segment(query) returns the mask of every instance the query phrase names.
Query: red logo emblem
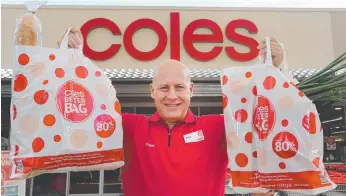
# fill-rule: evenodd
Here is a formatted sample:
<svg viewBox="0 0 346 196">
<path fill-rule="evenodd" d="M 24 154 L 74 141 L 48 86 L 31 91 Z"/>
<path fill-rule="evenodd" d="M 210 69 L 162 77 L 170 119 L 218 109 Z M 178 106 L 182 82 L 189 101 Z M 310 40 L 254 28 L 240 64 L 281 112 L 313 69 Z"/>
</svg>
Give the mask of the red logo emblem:
<svg viewBox="0 0 346 196">
<path fill-rule="evenodd" d="M 272 104 L 267 97 L 259 96 L 257 100 L 257 104 L 255 107 L 253 114 L 253 126 L 255 130 L 258 135 L 260 140 L 265 140 L 269 135 L 272 131 L 275 124 L 275 112 L 274 108 Z"/>
<path fill-rule="evenodd" d="M 74 122 L 82 122 L 90 117 L 94 109 L 94 101 L 93 97 L 89 91 L 82 85 L 78 83 L 72 81 L 68 81 L 59 88 L 57 93 L 56 100 L 57 107 L 59 111 L 65 119 Z"/>
<path fill-rule="evenodd" d="M 272 144 L 272 148 L 275 153 L 280 157 L 284 159 L 288 159 L 296 155 L 298 151 L 298 142 L 295 136 L 289 132 L 279 132 L 273 139 Z"/>
</svg>

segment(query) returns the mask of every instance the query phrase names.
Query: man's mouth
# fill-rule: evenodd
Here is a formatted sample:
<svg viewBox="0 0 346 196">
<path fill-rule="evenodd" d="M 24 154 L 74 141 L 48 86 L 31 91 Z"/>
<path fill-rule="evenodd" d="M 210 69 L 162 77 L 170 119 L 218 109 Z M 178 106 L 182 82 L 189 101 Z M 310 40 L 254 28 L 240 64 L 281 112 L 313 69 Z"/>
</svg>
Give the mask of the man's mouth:
<svg viewBox="0 0 346 196">
<path fill-rule="evenodd" d="M 173 108 L 174 107 L 176 107 L 182 104 L 180 103 L 176 104 L 164 104 L 165 106 Z"/>
</svg>

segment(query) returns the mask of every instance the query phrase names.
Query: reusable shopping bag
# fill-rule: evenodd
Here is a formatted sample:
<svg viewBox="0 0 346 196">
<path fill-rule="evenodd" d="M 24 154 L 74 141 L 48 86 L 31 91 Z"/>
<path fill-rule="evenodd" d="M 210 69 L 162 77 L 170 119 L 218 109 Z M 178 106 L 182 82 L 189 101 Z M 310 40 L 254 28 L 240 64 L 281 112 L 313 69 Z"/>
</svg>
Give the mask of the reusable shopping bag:
<svg viewBox="0 0 346 196">
<path fill-rule="evenodd" d="M 269 37 L 265 39 L 267 47 L 265 62 L 258 65 L 226 68 L 222 70 L 221 75 L 224 114 L 226 130 L 227 148 L 229 159 L 229 167 L 232 176 L 229 184 L 236 193 L 265 192 L 272 190 L 281 190 L 309 194 L 316 194 L 333 189 L 337 186 L 331 181 L 324 167 L 323 161 L 323 132 L 318 113 L 315 106 L 304 93 L 295 87 L 296 80 L 288 74 L 287 62 L 285 58 L 285 73 L 272 65 Z"/>
<path fill-rule="evenodd" d="M 17 26 L 15 37 L 16 43 L 14 53 L 14 70 L 12 84 L 11 113 L 11 125 L 10 142 L 11 146 L 10 157 L 13 164 L 11 178 L 27 178 L 53 171 L 72 171 L 117 169 L 123 165 L 123 135 L 121 111 L 121 107 L 114 88 L 106 75 L 94 63 L 84 56 L 81 49 L 68 49 L 68 36 L 70 29 L 66 32 L 60 49 L 42 47 L 38 40 L 42 40 L 35 27 L 39 21 L 34 15 L 25 15 L 26 20 L 19 20 Z M 24 25 L 22 21 L 26 21 Z"/>
</svg>

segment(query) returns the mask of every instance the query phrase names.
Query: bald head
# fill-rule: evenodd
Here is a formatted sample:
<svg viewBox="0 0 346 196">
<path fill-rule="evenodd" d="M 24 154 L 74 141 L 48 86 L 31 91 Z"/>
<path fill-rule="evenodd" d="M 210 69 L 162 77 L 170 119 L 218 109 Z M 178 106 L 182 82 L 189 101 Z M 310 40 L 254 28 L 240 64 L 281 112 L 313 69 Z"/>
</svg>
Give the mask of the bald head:
<svg viewBox="0 0 346 196">
<path fill-rule="evenodd" d="M 154 99 L 157 110 L 161 118 L 165 120 L 169 126 L 173 126 L 176 122 L 183 120 L 189 108 L 190 103 L 193 93 L 194 85 L 190 80 L 190 76 L 189 69 L 182 63 L 176 60 L 169 59 L 163 62 L 156 67 L 154 71 L 152 84 L 150 86 L 151 93 L 151 97 Z"/>
<path fill-rule="evenodd" d="M 171 59 L 170 59 L 161 63 L 156 67 L 154 68 L 153 79 L 153 84 L 158 77 L 159 79 L 159 76 L 163 76 L 164 77 L 168 75 L 181 75 L 188 81 L 186 82 L 190 82 L 190 73 L 188 67 L 179 61 Z"/>
</svg>

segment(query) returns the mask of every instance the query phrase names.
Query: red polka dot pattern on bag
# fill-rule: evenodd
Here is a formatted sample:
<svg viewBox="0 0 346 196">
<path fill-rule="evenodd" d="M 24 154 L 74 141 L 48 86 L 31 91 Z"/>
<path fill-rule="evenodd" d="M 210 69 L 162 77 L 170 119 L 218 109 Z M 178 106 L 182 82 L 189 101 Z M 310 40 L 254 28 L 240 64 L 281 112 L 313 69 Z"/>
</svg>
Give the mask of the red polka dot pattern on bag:
<svg viewBox="0 0 346 196">
<path fill-rule="evenodd" d="M 58 142 L 57 143 L 61 141 L 61 136 L 59 135 L 55 135 L 54 138 L 54 142 Z"/>
<path fill-rule="evenodd" d="M 301 91 L 300 90 L 298 94 L 300 97 L 304 97 L 305 96 L 303 92 Z"/>
<path fill-rule="evenodd" d="M 316 157 L 316 159 L 315 157 L 313 161 L 312 159 L 312 163 L 318 168 L 320 168 L 320 162 L 321 158 L 320 157 Z"/>
<path fill-rule="evenodd" d="M 49 58 L 51 61 L 55 60 L 56 56 L 54 54 L 50 54 L 49 57 Z"/>
<path fill-rule="evenodd" d="M 83 79 L 87 77 L 88 76 L 88 72 L 87 68 L 86 68 L 83 66 L 78 66 L 77 68 L 76 66 L 75 72 L 76 76 Z"/>
<path fill-rule="evenodd" d="M 320 166 L 320 157 L 317 157 L 313 159 L 313 163 L 318 169 Z"/>
<path fill-rule="evenodd" d="M 65 72 L 62 68 L 58 68 L 55 70 L 55 74 L 57 78 L 63 78 L 65 74 Z"/>
<path fill-rule="evenodd" d="M 248 119 L 248 115 L 247 111 L 243 109 L 240 109 L 236 111 L 234 117 L 236 121 L 243 123 Z"/>
<path fill-rule="evenodd" d="M 283 87 L 285 88 L 289 88 L 289 83 L 288 82 L 284 82 Z"/>
<path fill-rule="evenodd" d="M 101 72 L 100 71 L 96 71 L 95 74 L 96 77 L 100 77 L 101 76 Z"/>
<path fill-rule="evenodd" d="M 227 96 L 223 95 L 222 98 L 222 106 L 224 110 L 226 108 L 228 104 L 228 100 Z"/>
<path fill-rule="evenodd" d="M 32 148 L 35 153 L 39 153 L 38 152 L 42 151 L 45 145 L 45 143 L 43 139 L 39 137 L 38 137 L 34 139 L 32 143 Z"/>
<path fill-rule="evenodd" d="M 24 54 L 19 55 L 18 59 L 18 63 L 23 66 L 28 64 L 30 61 L 30 59 L 28 55 L 24 53 Z"/>
<path fill-rule="evenodd" d="M 228 77 L 225 75 L 223 75 L 222 80 L 222 85 L 226 85 L 228 81 Z"/>
<path fill-rule="evenodd" d="M 288 121 L 289 120 L 285 119 L 284 120 L 283 119 L 281 123 L 283 127 L 287 127 L 288 125 Z"/>
<path fill-rule="evenodd" d="M 14 155 L 17 156 L 19 152 L 19 150 L 20 150 L 18 145 L 15 145 L 15 151 Z"/>
<path fill-rule="evenodd" d="M 43 85 L 47 85 L 48 84 L 48 80 L 44 80 L 42 83 Z"/>
<path fill-rule="evenodd" d="M 236 164 L 240 167 L 246 167 L 248 163 L 248 158 L 244 153 L 240 153 L 236 155 L 235 160 Z"/>
<path fill-rule="evenodd" d="M 252 154 L 253 157 L 256 158 L 257 158 L 257 151 L 254 151 Z"/>
<path fill-rule="evenodd" d="M 43 121 L 46 126 L 53 126 L 55 124 L 56 120 L 55 116 L 51 114 L 49 114 L 45 116 Z"/>
<path fill-rule="evenodd" d="M 106 105 L 105 104 L 101 104 L 100 108 L 102 109 L 100 110 L 106 110 Z"/>
<path fill-rule="evenodd" d="M 312 112 L 309 113 L 304 115 L 303 119 L 302 120 L 302 124 L 303 128 L 311 134 L 315 134 L 317 132 L 316 121 L 316 115 Z"/>
<path fill-rule="evenodd" d="M 254 96 L 257 96 L 257 87 L 255 85 L 252 89 L 252 92 Z"/>
<path fill-rule="evenodd" d="M 282 162 L 281 163 L 280 161 L 279 166 L 281 169 L 286 169 L 286 164 Z"/>
<path fill-rule="evenodd" d="M 26 89 L 27 85 L 28 85 L 28 81 L 26 77 L 22 74 L 19 74 L 15 76 L 14 83 L 14 91 L 16 92 L 20 92 Z"/>
<path fill-rule="evenodd" d="M 121 105 L 119 101 L 115 101 L 114 106 L 115 111 L 119 114 L 121 114 Z"/>
<path fill-rule="evenodd" d="M 13 107 L 13 120 L 15 120 L 17 116 L 17 109 L 15 105 L 13 105 L 12 109 Z"/>
<path fill-rule="evenodd" d="M 102 148 L 103 144 L 102 142 L 97 142 L 97 148 Z"/>
<path fill-rule="evenodd" d="M 276 84 L 276 79 L 272 76 L 267 76 L 264 81 L 263 84 L 263 85 L 266 90 L 270 90 L 274 88 Z"/>
<path fill-rule="evenodd" d="M 46 103 L 49 97 L 49 95 L 47 91 L 43 90 L 41 90 L 37 91 L 34 95 L 34 100 L 37 104 L 42 105 Z"/>
<path fill-rule="evenodd" d="M 247 78 L 251 78 L 252 77 L 252 73 L 250 72 L 246 72 L 245 77 Z"/>
<path fill-rule="evenodd" d="M 241 100 L 242 103 L 246 103 L 247 101 L 247 100 L 244 96 Z"/>
<path fill-rule="evenodd" d="M 250 144 L 252 143 L 252 138 L 253 140 L 252 133 L 253 132 L 250 132 L 246 133 L 245 137 L 245 141 Z"/>
</svg>

